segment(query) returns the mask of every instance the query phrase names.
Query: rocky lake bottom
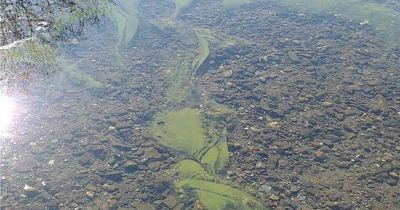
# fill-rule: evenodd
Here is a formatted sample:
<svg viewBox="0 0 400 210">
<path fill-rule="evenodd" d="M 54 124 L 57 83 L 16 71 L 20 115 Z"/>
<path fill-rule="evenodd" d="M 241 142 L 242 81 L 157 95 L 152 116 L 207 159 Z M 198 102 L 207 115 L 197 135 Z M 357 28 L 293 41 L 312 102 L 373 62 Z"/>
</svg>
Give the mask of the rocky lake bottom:
<svg viewBox="0 0 400 210">
<path fill-rule="evenodd" d="M 15 97 L 17 113 L 8 135 L 0 136 L 0 209 L 83 209 L 87 210 L 128 209 L 304 209 L 400 209 L 400 48 L 372 25 L 364 22 L 314 12 L 310 13 L 272 1 L 234 2 L 234 6 L 216 1 L 204 1 L 181 6 L 187 1 L 138 1 L 120 0 L 111 6 L 111 13 L 101 13 L 92 23 L 83 16 L 79 24 L 72 18 L 67 20 L 60 33 L 66 36 L 53 36 L 42 20 L 32 23 L 44 27 L 43 31 L 21 34 L 26 41 L 17 55 L 32 51 L 36 57 L 15 56 L 9 62 L 1 51 L 0 69 L 7 74 L 0 74 L 1 90 Z M 387 0 L 392 12 L 400 11 L 399 5 Z M 55 50 L 56 57 L 48 56 Z M 397 31 L 391 31 L 391 39 Z M 15 67 L 18 73 L 10 72 Z"/>
</svg>

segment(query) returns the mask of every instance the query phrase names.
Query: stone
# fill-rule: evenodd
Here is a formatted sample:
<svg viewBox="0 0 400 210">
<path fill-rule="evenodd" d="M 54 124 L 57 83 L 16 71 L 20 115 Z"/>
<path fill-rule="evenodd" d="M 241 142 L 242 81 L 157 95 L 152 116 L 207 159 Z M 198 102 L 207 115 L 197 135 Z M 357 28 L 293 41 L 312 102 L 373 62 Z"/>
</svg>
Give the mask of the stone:
<svg viewBox="0 0 400 210">
<path fill-rule="evenodd" d="M 279 123 L 275 121 L 273 121 L 268 123 L 267 122 L 267 127 L 271 128 L 275 128 L 279 126 L 278 125 Z"/>
<path fill-rule="evenodd" d="M 341 138 L 335 135 L 331 134 L 328 134 L 324 137 L 327 139 L 335 143 L 338 142 L 342 141 L 341 140 Z"/>
<path fill-rule="evenodd" d="M 122 172 L 120 171 L 113 171 L 111 172 L 107 172 L 105 175 L 106 178 L 113 181 L 118 182 L 122 181 Z"/>
<path fill-rule="evenodd" d="M 279 196 L 278 196 L 274 194 L 273 193 L 270 197 L 271 200 L 274 201 L 278 201 L 280 199 Z"/>
<path fill-rule="evenodd" d="M 335 118 L 341 121 L 343 121 L 345 118 L 345 116 L 346 115 L 337 113 L 333 116 L 335 116 Z"/>
<path fill-rule="evenodd" d="M 137 171 L 138 169 L 138 164 L 136 162 L 129 160 L 125 162 L 122 166 L 124 168 L 125 172 L 129 173 L 133 173 Z"/>
<path fill-rule="evenodd" d="M 168 196 L 161 202 L 165 205 L 170 209 L 174 208 L 177 204 L 177 198 L 176 196 L 172 196 L 170 195 Z"/>
<path fill-rule="evenodd" d="M 156 149 L 152 148 L 146 148 L 146 150 L 144 152 L 144 156 L 147 160 L 154 159 L 160 159 L 161 157 L 161 155 Z"/>
<path fill-rule="evenodd" d="M 231 77 L 233 75 L 233 71 L 229 69 L 230 70 L 224 70 L 222 73 L 223 76 L 227 78 Z"/>
<path fill-rule="evenodd" d="M 374 100 L 371 105 L 371 107 L 370 107 L 372 112 L 378 115 L 381 114 L 387 114 L 389 110 L 386 100 L 381 94 L 379 94 L 375 96 Z"/>
<path fill-rule="evenodd" d="M 262 192 L 267 193 L 271 192 L 272 188 L 271 186 L 267 185 L 263 185 L 259 187 L 259 191 Z"/>
<path fill-rule="evenodd" d="M 47 205 L 45 203 L 39 202 L 34 202 L 30 205 L 29 209 L 32 210 L 40 210 L 47 209 Z"/>
<path fill-rule="evenodd" d="M 300 61 L 296 53 L 292 51 L 290 51 L 289 50 L 288 55 L 291 61 L 292 60 L 293 62 L 297 62 L 296 63 Z"/>
<path fill-rule="evenodd" d="M 36 167 L 37 167 L 37 160 L 32 156 L 28 154 L 23 154 L 20 159 L 17 160 L 14 166 L 16 171 L 18 172 L 25 173 L 30 171 Z"/>
<path fill-rule="evenodd" d="M 265 164 L 262 162 L 257 162 L 256 165 L 256 169 L 258 169 L 265 168 Z"/>
<path fill-rule="evenodd" d="M 113 140 L 110 140 L 110 145 L 118 149 L 125 151 L 129 151 L 131 148 L 132 147 L 128 145 L 121 142 L 121 141 L 115 139 L 111 139 Z"/>
<path fill-rule="evenodd" d="M 162 164 L 160 161 L 153 161 L 155 162 L 151 162 L 148 164 L 148 168 L 151 170 L 156 170 L 157 169 L 158 170 Z"/>
<path fill-rule="evenodd" d="M 96 206 L 99 210 L 108 210 L 109 208 L 109 206 L 107 202 L 102 199 L 98 198 L 97 197 L 94 201 L 94 202 Z"/>
<path fill-rule="evenodd" d="M 314 160 L 318 162 L 323 162 L 326 158 L 326 154 L 323 152 L 319 150 L 313 153 L 314 157 Z"/>
<path fill-rule="evenodd" d="M 92 164 L 92 160 L 91 156 L 87 153 L 85 153 L 81 155 L 78 159 L 78 163 L 82 165 L 83 166 L 87 166 Z"/>
<path fill-rule="evenodd" d="M 300 103 L 304 103 L 309 101 L 310 99 L 306 97 L 299 97 L 298 100 Z"/>
<path fill-rule="evenodd" d="M 24 189 L 26 195 L 29 196 L 33 196 L 37 194 L 38 193 L 38 189 L 34 187 L 28 186 L 30 185 L 25 184 L 23 189 Z"/>
<path fill-rule="evenodd" d="M 391 171 L 393 172 L 389 172 L 389 176 L 391 176 L 393 178 L 399 178 L 399 175 L 395 172 Z"/>
<path fill-rule="evenodd" d="M 86 194 L 89 198 L 94 198 L 95 194 L 95 192 L 91 191 L 86 191 L 85 195 Z"/>
<path fill-rule="evenodd" d="M 269 157 L 266 162 L 266 167 L 269 169 L 276 169 L 278 167 L 279 161 L 279 156 L 275 155 L 270 157 Z"/>
<path fill-rule="evenodd" d="M 134 209 L 141 210 L 154 210 L 156 209 L 152 204 L 140 202 L 135 202 L 134 204 L 133 202 Z"/>
</svg>

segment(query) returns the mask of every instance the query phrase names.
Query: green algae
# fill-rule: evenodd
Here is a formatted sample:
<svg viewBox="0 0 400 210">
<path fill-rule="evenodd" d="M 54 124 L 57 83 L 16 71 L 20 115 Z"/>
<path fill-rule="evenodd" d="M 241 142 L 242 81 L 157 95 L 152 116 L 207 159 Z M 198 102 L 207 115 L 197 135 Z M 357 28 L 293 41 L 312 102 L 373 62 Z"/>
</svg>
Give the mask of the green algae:
<svg viewBox="0 0 400 210">
<path fill-rule="evenodd" d="M 175 186 L 178 190 L 189 194 L 194 193 L 204 208 L 209 210 L 232 209 L 263 209 L 262 205 L 246 191 L 235 187 L 218 178 L 218 172 L 228 164 L 229 158 L 226 129 L 223 119 L 234 112 L 227 107 L 205 99 L 203 104 L 207 111 L 203 114 L 199 110 L 186 108 L 176 111 L 165 112 L 157 115 L 154 121 L 150 134 L 163 145 L 186 154 L 187 158 L 180 161 L 170 168 L 173 173 L 177 175 Z M 167 66 L 166 77 L 169 84 L 165 94 L 169 102 L 177 102 L 168 104 L 181 107 L 190 104 L 189 92 L 191 84 L 190 80 L 209 55 L 209 46 L 221 47 L 234 45 L 242 41 L 236 37 L 227 37 L 225 32 L 216 33 L 204 28 L 189 29 L 182 21 L 170 17 L 157 20 L 152 23 L 161 28 L 171 28 L 179 35 L 186 46 L 198 45 L 197 52 L 186 50 L 184 58 Z M 188 3 L 184 6 L 176 6 L 175 17 L 193 1 L 183 1 L 179 4 Z M 188 61 L 193 58 L 192 62 Z"/>
<path fill-rule="evenodd" d="M 205 180 L 213 181 L 215 178 L 207 173 L 201 165 L 197 162 L 193 160 L 185 159 L 176 164 L 176 169 L 179 175 L 179 177 L 184 178 L 189 178 Z"/>
<path fill-rule="evenodd" d="M 197 70 L 204 62 L 208 56 L 209 54 L 209 45 L 207 40 L 197 31 L 195 31 L 196 36 L 198 40 L 199 49 L 199 53 L 198 54 L 195 58 L 192 63 L 193 74 L 195 74 Z"/>
<path fill-rule="evenodd" d="M 188 188 L 196 192 L 201 203 L 206 209 L 213 210 L 217 210 L 224 209 L 229 206 L 238 209 L 264 209 L 263 207 L 254 197 L 240 189 L 231 186 L 226 184 L 217 182 L 198 179 L 192 179 L 191 178 L 179 180 L 176 184 L 177 188 Z"/>
<path fill-rule="evenodd" d="M 185 109 L 160 114 L 156 119 L 156 122 L 152 130 L 152 134 L 158 139 L 160 143 L 166 146 L 185 153 L 189 155 L 195 156 L 201 152 L 207 142 L 206 138 L 204 136 L 204 132 L 201 120 L 200 111 L 196 109 L 185 108 Z"/>
<path fill-rule="evenodd" d="M 228 208 L 239 209 L 263 209 L 262 205 L 252 196 L 248 193 L 240 189 L 234 187 L 220 180 L 214 175 L 216 171 L 224 167 L 228 163 L 229 155 L 226 139 L 220 136 L 226 136 L 226 130 L 218 133 L 212 124 L 209 133 L 211 140 L 204 137 L 204 129 L 202 124 L 199 110 L 193 109 L 185 108 L 180 110 L 163 113 L 156 117 L 154 125 L 151 131 L 153 136 L 159 140 L 161 144 L 195 157 L 195 160 L 187 159 L 181 160 L 171 169 L 177 173 L 179 178 L 175 183 L 176 187 L 179 189 L 195 191 L 201 203 L 206 209 L 215 210 Z M 202 154 L 204 149 L 208 149 Z M 215 124 L 218 122 L 210 122 Z"/>
<path fill-rule="evenodd" d="M 120 0 L 115 4 L 111 5 L 110 16 L 114 22 L 117 28 L 118 36 L 118 40 L 116 44 L 117 49 L 124 47 L 133 39 L 137 31 L 138 26 L 139 22 L 138 13 L 138 7 L 140 0 Z"/>
<path fill-rule="evenodd" d="M 370 25 L 385 39 L 385 43 L 388 44 L 398 46 L 400 38 L 400 13 L 392 9 L 381 4 L 369 1 L 359 0 L 263 0 L 276 3 L 301 12 L 315 13 L 322 14 L 320 13 L 330 14 L 343 19 L 356 21 L 360 23 Z"/>
<path fill-rule="evenodd" d="M 90 75 L 83 72 L 79 71 L 77 64 L 76 63 L 74 64 L 64 65 L 62 69 L 66 73 L 72 78 L 77 80 L 83 83 L 85 86 L 96 89 L 105 88 L 105 84 L 95 79 L 91 76 Z M 60 63 L 64 63 L 66 62 L 62 62 Z"/>
<path fill-rule="evenodd" d="M 220 141 L 215 145 L 210 148 L 202 157 L 201 162 L 207 169 L 209 171 L 213 173 L 217 170 L 219 170 L 225 166 L 228 162 L 229 156 L 227 144 L 225 141 Z"/>
<path fill-rule="evenodd" d="M 173 14 L 173 17 L 177 17 L 182 11 L 188 7 L 189 7 L 192 2 L 192 0 L 173 0 L 175 4 L 175 10 Z"/>
<path fill-rule="evenodd" d="M 188 68 L 185 62 L 183 61 L 182 61 L 173 69 L 168 72 L 167 79 L 170 83 L 170 84 L 166 92 L 167 100 L 171 102 L 181 102 L 185 100 L 187 98 L 189 85 L 188 80 L 189 80 L 188 75 Z"/>
</svg>

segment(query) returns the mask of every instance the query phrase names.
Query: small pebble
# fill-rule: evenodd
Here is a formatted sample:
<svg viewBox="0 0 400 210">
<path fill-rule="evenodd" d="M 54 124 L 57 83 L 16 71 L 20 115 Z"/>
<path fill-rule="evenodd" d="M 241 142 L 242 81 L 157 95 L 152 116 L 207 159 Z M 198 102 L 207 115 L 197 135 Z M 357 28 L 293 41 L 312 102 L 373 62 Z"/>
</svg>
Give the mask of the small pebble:
<svg viewBox="0 0 400 210">
<path fill-rule="evenodd" d="M 48 165 L 54 165 L 55 161 L 56 160 L 50 160 L 48 163 Z"/>
<path fill-rule="evenodd" d="M 280 199 L 279 196 L 278 196 L 274 194 L 273 193 L 270 197 L 271 200 L 274 201 L 278 201 Z"/>
<path fill-rule="evenodd" d="M 395 172 L 390 172 L 389 175 L 390 176 L 394 178 L 398 178 L 400 176 Z"/>
</svg>

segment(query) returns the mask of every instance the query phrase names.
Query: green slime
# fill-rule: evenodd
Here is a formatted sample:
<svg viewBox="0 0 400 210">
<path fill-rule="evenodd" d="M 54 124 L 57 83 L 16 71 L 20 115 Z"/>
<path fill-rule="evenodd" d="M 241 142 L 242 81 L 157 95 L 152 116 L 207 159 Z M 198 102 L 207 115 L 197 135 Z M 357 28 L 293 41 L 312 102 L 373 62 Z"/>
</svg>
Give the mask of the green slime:
<svg viewBox="0 0 400 210">
<path fill-rule="evenodd" d="M 178 189 L 188 189 L 196 193 L 201 204 L 206 208 L 210 210 L 217 210 L 226 208 L 235 209 L 263 209 L 263 207 L 256 199 L 246 192 L 223 182 L 214 175 L 216 171 L 224 167 L 228 162 L 229 157 L 227 143 L 225 139 L 219 139 L 221 135 L 218 135 L 216 130 L 212 128 L 208 132 L 211 137 L 210 141 L 205 135 L 205 130 L 202 124 L 200 111 L 196 109 L 185 108 L 180 110 L 163 113 L 158 115 L 155 120 L 151 133 L 161 144 L 185 153 L 196 160 L 185 159 L 177 163 L 172 170 L 178 174 L 179 178 L 175 184 Z M 223 131 L 222 136 L 226 136 L 226 131 Z"/>
<path fill-rule="evenodd" d="M 168 101 L 173 102 L 181 102 L 185 100 L 186 99 L 189 85 L 188 82 L 189 78 L 188 77 L 188 65 L 183 61 L 182 60 L 170 73 L 169 71 L 168 79 L 171 83 L 166 92 L 166 94 Z"/>
<path fill-rule="evenodd" d="M 175 10 L 173 14 L 173 17 L 177 17 L 181 12 L 182 11 L 186 8 L 189 7 L 192 2 L 192 0 L 173 0 L 175 4 Z"/>
<path fill-rule="evenodd" d="M 193 74 L 195 74 L 197 70 L 204 62 L 208 56 L 209 54 L 209 48 L 208 41 L 197 31 L 195 31 L 196 36 L 198 41 L 199 47 L 199 53 L 193 61 L 192 64 Z"/>
<path fill-rule="evenodd" d="M 111 5 L 111 10 L 110 15 L 114 22 L 117 28 L 118 34 L 118 40 L 116 46 L 117 49 L 124 47 L 133 39 L 136 33 L 138 26 L 139 22 L 138 13 L 138 7 L 140 0 L 120 0 L 115 4 Z"/>
<path fill-rule="evenodd" d="M 152 134 L 159 140 L 161 144 L 186 153 L 194 156 L 198 155 L 206 144 L 207 140 L 203 135 L 204 132 L 202 126 L 201 118 L 199 110 L 186 108 L 178 111 L 169 112 L 161 114 L 156 117 L 156 121 L 155 125 L 152 130 Z"/>
</svg>

